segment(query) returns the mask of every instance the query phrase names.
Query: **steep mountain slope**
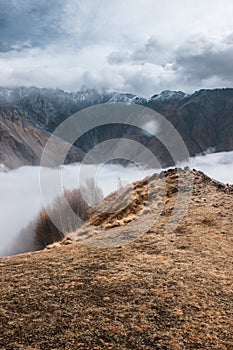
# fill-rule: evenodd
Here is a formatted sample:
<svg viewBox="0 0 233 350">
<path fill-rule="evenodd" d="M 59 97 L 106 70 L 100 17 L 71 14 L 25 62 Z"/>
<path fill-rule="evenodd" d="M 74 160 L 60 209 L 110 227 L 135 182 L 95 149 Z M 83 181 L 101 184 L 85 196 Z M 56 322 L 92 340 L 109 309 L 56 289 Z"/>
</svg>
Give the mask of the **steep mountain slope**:
<svg viewBox="0 0 233 350">
<path fill-rule="evenodd" d="M 165 115 L 168 119 L 177 129 L 182 136 L 190 151 L 191 155 L 202 152 L 210 148 L 215 148 L 216 151 L 229 151 L 233 149 L 233 89 L 217 89 L 213 90 L 200 90 L 189 96 L 183 96 L 180 94 L 173 100 L 170 98 L 166 99 L 152 98 L 148 103 L 149 107 Z"/>
<path fill-rule="evenodd" d="M 131 94 L 124 94 L 102 90 L 99 91 L 91 89 L 82 90 L 77 92 L 67 92 L 57 89 L 42 89 L 34 87 L 29 88 L 23 87 L 16 88 L 0 88 L 0 105 L 6 103 L 10 106 L 19 108 L 26 112 L 26 117 L 51 133 L 61 122 L 74 113 L 85 108 L 98 104 L 120 102 L 132 102 L 136 101 L 145 102 L 146 100 L 135 96 Z"/>
<path fill-rule="evenodd" d="M 186 95 L 181 92 L 165 91 L 148 99 L 141 98 L 134 95 L 106 91 L 84 90 L 74 93 L 70 93 L 59 90 L 33 88 L 25 88 L 0 88 L 0 112 L 1 116 L 0 127 L 4 135 L 9 132 L 4 129 L 4 122 L 17 112 L 22 124 L 31 123 L 31 128 L 36 128 L 35 134 L 40 135 L 42 131 L 51 133 L 61 122 L 74 113 L 83 109 L 97 104 L 123 102 L 134 103 L 148 107 L 164 115 L 176 128 L 185 142 L 191 156 L 209 149 L 216 151 L 228 151 L 233 150 L 233 89 L 200 90 L 191 95 Z M 154 153 L 162 165 L 172 165 L 172 161 L 168 155 L 164 146 L 154 137 L 150 137 L 135 127 L 115 124 L 95 128 L 84 135 L 77 141 L 76 146 L 80 149 L 80 153 L 87 152 L 100 142 L 110 139 L 124 137 L 132 139 L 144 145 Z M 18 139 L 18 146 L 15 140 L 7 146 L 14 155 L 16 151 L 27 162 L 38 163 L 35 147 L 26 151 Z M 45 145 L 41 135 L 37 140 L 35 136 L 35 144 Z M 0 145 L 4 143 L 6 136 L 0 141 Z M 2 153 L 6 147 L 2 145 Z M 69 161 L 75 161 L 71 156 Z"/>
<path fill-rule="evenodd" d="M 9 167 L 16 167 L 25 164 L 39 164 L 40 157 L 43 151 L 43 147 L 46 143 L 49 136 L 49 134 L 42 130 L 38 128 L 26 119 L 16 110 L 10 110 L 1 108 L 0 115 L 0 162 L 3 163 Z"/>
<path fill-rule="evenodd" d="M 50 133 L 38 126 L 33 122 L 30 121 L 25 115 L 25 113 L 14 107 L 5 106 L 0 108 L 0 162 L 10 168 L 15 168 L 24 165 L 36 165 L 40 164 L 41 156 L 47 141 L 50 135 Z M 83 156 L 83 152 L 73 146 L 72 148 L 67 156 L 67 161 L 80 161 Z M 63 142 L 57 140 L 57 146 L 62 147 Z M 50 157 L 53 157 L 52 153 Z"/>
<path fill-rule="evenodd" d="M 91 217 L 91 225 L 101 225 L 105 230 L 101 234 L 108 236 L 109 227 L 114 228 L 119 235 L 127 237 L 127 221 L 134 221 L 143 207 L 149 183 L 152 189 L 150 210 L 145 214 L 155 220 L 157 216 L 157 210 L 163 198 L 160 194 L 161 180 L 165 177 L 167 191 L 164 208 L 158 221 L 142 236 L 140 235 L 146 216 L 137 227 L 139 237 L 128 245 L 119 244 L 114 248 L 91 248 L 91 239 L 96 240 L 96 231 L 93 227 L 88 231 L 76 232 L 59 244 L 55 244 L 40 252 L 24 254 L 19 256 L 0 259 L 1 273 L 1 284 L 0 321 L 1 325 L 0 342 L 2 350 L 19 349 L 117 349 L 122 350 L 181 349 L 233 349 L 232 331 L 233 325 L 233 294 L 232 290 L 233 278 L 232 269 L 233 255 L 232 206 L 233 188 L 210 179 L 200 172 L 190 172 L 186 169 L 178 174 L 182 177 L 194 179 L 193 194 L 187 214 L 173 233 L 165 234 L 165 227 L 177 198 L 177 170 L 170 170 L 160 176 L 156 175 L 134 184 L 135 197 L 132 202 L 115 214 L 96 214 Z M 122 204 L 121 195 L 114 194 L 107 199 L 114 199 L 112 206 L 116 208 L 118 203 Z M 89 242 L 88 247 L 74 241 L 78 241 Z"/>
<path fill-rule="evenodd" d="M 123 102 L 132 101 L 135 97 L 129 94 L 121 95 L 114 93 L 98 92 L 94 90 L 90 90 L 73 93 L 69 93 L 59 90 L 33 88 L 22 88 L 0 88 L 0 163 L 4 164 L 10 168 L 14 168 L 23 165 L 36 165 L 40 164 L 41 155 L 48 138 L 53 130 L 66 118 L 76 112 L 84 108 L 101 103 L 119 101 Z M 67 156 L 66 162 L 74 162 L 79 161 L 84 157 L 84 152 L 78 147 L 73 147 Z"/>
</svg>

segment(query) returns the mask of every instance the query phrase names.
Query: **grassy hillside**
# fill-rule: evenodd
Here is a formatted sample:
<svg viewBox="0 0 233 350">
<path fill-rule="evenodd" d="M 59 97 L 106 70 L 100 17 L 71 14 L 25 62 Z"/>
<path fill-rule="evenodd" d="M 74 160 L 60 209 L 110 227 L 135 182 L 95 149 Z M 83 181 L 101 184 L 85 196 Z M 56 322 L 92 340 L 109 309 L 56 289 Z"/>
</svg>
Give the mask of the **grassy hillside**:
<svg viewBox="0 0 233 350">
<path fill-rule="evenodd" d="M 95 213 L 90 220 L 91 224 L 102 228 L 101 234 L 106 236 L 106 240 L 101 240 L 99 231 L 87 226 L 72 234 L 61 242 L 50 246 L 43 251 L 24 254 L 18 256 L 0 259 L 1 272 L 0 335 L 0 350 L 32 349 L 91 349 L 133 349 L 167 349 L 171 350 L 192 349 L 233 349 L 233 275 L 232 271 L 233 255 L 232 203 L 233 188 L 214 181 L 199 172 L 182 172 L 186 176 L 194 176 L 193 192 L 188 213 L 173 233 L 165 234 L 165 226 L 171 214 L 177 194 L 177 173 L 174 170 L 164 173 L 167 186 L 167 194 L 164 207 L 159 219 L 143 236 L 139 235 L 144 222 L 135 225 L 137 239 L 125 245 L 123 241 L 109 249 L 111 227 L 115 235 L 127 234 L 128 223 L 136 221 L 140 214 L 138 207 L 142 208 L 148 182 L 153 187 L 151 204 L 145 214 L 145 220 L 156 215 L 162 197 L 159 192 L 161 177 L 155 176 L 134 185 L 135 195 L 131 204 L 118 208 L 118 212 L 106 215 Z M 111 206 L 116 208 L 122 203 L 120 195 L 115 195 L 115 200 Z M 100 241 L 109 248 L 94 248 Z"/>
</svg>

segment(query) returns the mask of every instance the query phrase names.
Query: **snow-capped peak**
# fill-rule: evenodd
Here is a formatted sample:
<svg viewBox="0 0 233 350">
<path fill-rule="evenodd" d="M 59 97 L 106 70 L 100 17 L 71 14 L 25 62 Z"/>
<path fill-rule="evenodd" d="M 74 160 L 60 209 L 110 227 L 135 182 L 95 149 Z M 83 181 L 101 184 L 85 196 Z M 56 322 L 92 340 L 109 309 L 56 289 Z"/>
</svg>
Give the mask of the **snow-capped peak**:
<svg viewBox="0 0 233 350">
<path fill-rule="evenodd" d="M 180 100 L 186 97 L 187 96 L 184 92 L 180 91 L 174 91 L 166 90 L 158 94 L 154 95 L 150 98 L 153 100 L 158 100 L 163 101 L 172 99 L 173 100 Z"/>
</svg>

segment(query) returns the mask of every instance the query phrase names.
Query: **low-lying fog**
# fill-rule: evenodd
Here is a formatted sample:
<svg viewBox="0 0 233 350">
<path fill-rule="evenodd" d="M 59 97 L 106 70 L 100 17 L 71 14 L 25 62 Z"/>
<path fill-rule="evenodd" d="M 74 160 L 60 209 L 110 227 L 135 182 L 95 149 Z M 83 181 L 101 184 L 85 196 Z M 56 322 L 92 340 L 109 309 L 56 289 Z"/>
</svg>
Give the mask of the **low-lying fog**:
<svg viewBox="0 0 233 350">
<path fill-rule="evenodd" d="M 4 250 L 18 234 L 22 227 L 26 226 L 38 213 L 42 206 L 42 202 L 39 177 L 40 171 L 39 167 L 28 166 L 5 172 L 0 172 L 0 220 L 1 224 L 0 241 L 0 256 L 4 254 Z M 154 169 L 146 170 L 136 166 L 125 167 L 118 165 L 106 165 L 102 166 L 84 165 L 81 172 L 88 177 L 94 175 L 98 184 L 101 186 L 105 195 L 117 189 L 120 181 L 123 185 L 145 177 L 145 176 L 156 172 L 160 172 L 161 169 Z M 233 152 L 223 152 L 221 153 L 209 154 L 192 158 L 187 165 L 192 169 L 201 170 L 211 177 L 226 183 L 233 184 Z M 67 165 L 62 167 L 62 186 L 69 189 L 77 188 L 80 181 L 77 175 L 80 164 Z M 57 196 L 58 192 L 53 190 L 53 177 L 60 171 L 55 169 L 46 169 L 46 173 L 51 181 L 50 195 L 51 201 Z"/>
</svg>

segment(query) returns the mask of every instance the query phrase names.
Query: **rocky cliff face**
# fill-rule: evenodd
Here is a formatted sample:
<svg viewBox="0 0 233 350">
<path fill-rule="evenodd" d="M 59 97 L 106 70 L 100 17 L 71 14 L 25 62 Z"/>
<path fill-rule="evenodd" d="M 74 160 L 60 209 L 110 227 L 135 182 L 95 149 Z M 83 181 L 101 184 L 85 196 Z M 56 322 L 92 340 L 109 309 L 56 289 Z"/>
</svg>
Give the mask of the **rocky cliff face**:
<svg viewBox="0 0 233 350">
<path fill-rule="evenodd" d="M 97 104 L 123 102 L 134 103 L 148 107 L 164 115 L 176 128 L 185 142 L 191 156 L 205 151 L 210 148 L 216 151 L 228 151 L 233 150 L 233 89 L 200 90 L 191 95 L 187 95 L 181 92 L 165 91 L 158 95 L 154 95 L 149 100 L 130 94 L 124 94 L 106 91 L 84 90 L 74 93 L 70 93 L 60 90 L 32 88 L 25 88 L 0 88 L 0 161 L 9 166 L 14 167 L 24 164 L 39 164 L 40 156 L 49 134 L 63 121 L 72 114 L 83 109 Z M 79 147 L 78 153 L 74 152 L 69 157 L 69 161 L 81 160 L 83 154 L 82 151 L 86 152 L 99 142 L 117 137 L 126 137 L 142 143 L 156 155 L 162 165 L 167 165 L 172 163 L 165 149 L 154 136 L 149 138 L 139 130 L 129 126 L 109 125 L 93 130 L 79 139 L 76 145 Z"/>
</svg>

